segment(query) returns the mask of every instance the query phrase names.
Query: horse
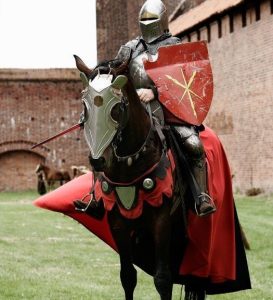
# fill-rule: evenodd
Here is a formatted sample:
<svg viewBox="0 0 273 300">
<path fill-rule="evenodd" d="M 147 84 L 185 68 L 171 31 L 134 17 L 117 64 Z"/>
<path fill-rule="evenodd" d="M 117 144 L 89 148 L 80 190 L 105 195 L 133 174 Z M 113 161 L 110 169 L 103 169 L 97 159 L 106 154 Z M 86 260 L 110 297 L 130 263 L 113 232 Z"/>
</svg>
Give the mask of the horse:
<svg viewBox="0 0 273 300">
<path fill-rule="evenodd" d="M 50 190 L 51 190 L 56 182 L 59 183 L 60 186 L 67 182 L 71 180 L 71 178 L 68 171 L 56 170 L 49 167 L 42 163 L 41 163 L 37 165 L 36 170 L 35 169 L 36 174 L 43 173 L 44 177 L 45 180 Z"/>
<path fill-rule="evenodd" d="M 114 122 L 116 130 L 99 154 L 93 149 L 90 154 L 90 162 L 93 172 L 100 181 L 101 187 L 107 194 L 109 185 L 114 187 L 118 201 L 108 213 L 108 221 L 120 258 L 120 278 L 126 300 L 133 300 L 133 295 L 137 282 L 137 272 L 133 264 L 140 257 L 147 262 L 146 271 L 153 276 L 155 287 L 160 296 L 161 300 L 172 300 L 173 273 L 178 273 L 177 266 L 172 262 L 182 260 L 183 250 L 178 256 L 173 242 L 174 230 L 179 230 L 178 234 L 181 238 L 180 248 L 184 249 L 186 226 L 184 220 L 190 202 L 187 195 L 188 184 L 184 181 L 184 199 L 178 191 L 177 180 L 174 179 L 174 193 L 170 196 L 162 194 L 162 201 L 156 206 L 144 201 L 141 215 L 132 219 L 125 216 L 119 207 L 123 207 L 123 212 L 130 212 L 138 202 L 136 190 L 153 190 L 155 184 L 151 179 L 158 168 L 160 173 L 165 172 L 168 166 L 172 166 L 163 135 L 154 124 L 153 118 L 141 102 L 130 78 L 128 70 L 128 61 L 111 60 L 100 64 L 93 70 L 89 69 L 79 57 L 75 56 L 76 64 L 86 86 L 83 92 L 84 118 L 88 119 L 88 112 L 101 106 L 106 100 L 98 93 L 92 96 L 88 84 L 99 86 L 98 90 L 108 93 L 117 100 L 108 112 L 107 118 Z M 205 290 L 201 288 L 196 290 L 189 285 L 185 285 L 185 300 L 203 300 L 206 296 Z M 92 215 L 92 209 L 96 209 L 96 204 L 78 200 L 74 202 L 77 210 L 82 210 Z M 128 204 L 121 204 L 122 193 L 134 200 Z M 101 126 L 95 126 L 93 136 L 100 135 Z M 88 107 L 87 98 L 91 101 L 93 108 Z M 174 170 L 170 167 L 172 175 L 176 176 Z M 144 248 L 138 247 L 142 243 Z"/>
</svg>

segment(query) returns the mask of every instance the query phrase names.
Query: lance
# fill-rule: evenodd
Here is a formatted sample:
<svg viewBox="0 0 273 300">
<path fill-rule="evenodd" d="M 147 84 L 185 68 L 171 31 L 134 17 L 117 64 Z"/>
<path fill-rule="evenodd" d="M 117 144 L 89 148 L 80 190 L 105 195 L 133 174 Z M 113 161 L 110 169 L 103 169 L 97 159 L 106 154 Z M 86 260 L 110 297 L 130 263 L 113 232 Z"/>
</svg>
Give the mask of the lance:
<svg viewBox="0 0 273 300">
<path fill-rule="evenodd" d="M 80 123 L 79 123 L 53 136 L 39 143 L 32 146 L 31 149 L 33 149 L 44 144 L 57 138 L 70 132 L 75 130 L 79 128 L 83 128 L 83 124 L 85 123 L 82 122 Z"/>
</svg>

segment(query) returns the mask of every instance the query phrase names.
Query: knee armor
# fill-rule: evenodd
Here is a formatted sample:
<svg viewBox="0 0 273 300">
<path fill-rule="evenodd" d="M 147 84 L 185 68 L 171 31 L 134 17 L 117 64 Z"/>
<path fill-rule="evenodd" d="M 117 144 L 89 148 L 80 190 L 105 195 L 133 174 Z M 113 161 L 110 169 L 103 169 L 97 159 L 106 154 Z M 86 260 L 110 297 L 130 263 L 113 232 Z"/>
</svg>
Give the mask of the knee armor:
<svg viewBox="0 0 273 300">
<path fill-rule="evenodd" d="M 190 161 L 200 167 L 203 167 L 204 161 L 204 147 L 194 126 L 176 126 L 175 128 L 177 132 L 180 139 L 180 141 L 179 142 L 183 150 L 188 157 Z"/>
</svg>

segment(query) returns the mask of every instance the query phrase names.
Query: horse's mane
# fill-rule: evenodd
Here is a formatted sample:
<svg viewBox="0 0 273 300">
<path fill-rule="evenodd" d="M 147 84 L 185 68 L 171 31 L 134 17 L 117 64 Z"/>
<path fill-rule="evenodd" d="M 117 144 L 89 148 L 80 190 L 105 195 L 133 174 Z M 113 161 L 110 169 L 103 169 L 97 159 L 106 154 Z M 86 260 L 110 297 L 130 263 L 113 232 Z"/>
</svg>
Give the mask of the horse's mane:
<svg viewBox="0 0 273 300">
<path fill-rule="evenodd" d="M 95 68 L 90 76 L 90 79 L 93 80 L 99 73 L 102 74 L 110 74 L 114 75 L 114 78 L 118 75 L 120 70 L 117 70 L 125 63 L 123 60 L 117 59 L 114 59 L 110 60 L 106 60 L 99 62 Z M 125 68 L 121 70 L 126 70 L 126 68 Z"/>
</svg>

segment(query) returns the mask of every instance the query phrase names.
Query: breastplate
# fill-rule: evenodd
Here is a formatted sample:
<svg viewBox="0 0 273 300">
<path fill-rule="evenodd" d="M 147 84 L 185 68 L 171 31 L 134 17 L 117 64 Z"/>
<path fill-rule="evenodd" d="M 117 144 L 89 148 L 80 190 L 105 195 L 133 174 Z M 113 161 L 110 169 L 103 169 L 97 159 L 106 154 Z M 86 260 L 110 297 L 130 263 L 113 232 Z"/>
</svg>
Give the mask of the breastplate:
<svg viewBox="0 0 273 300">
<path fill-rule="evenodd" d="M 148 88 L 155 84 L 153 82 L 150 78 L 149 78 L 145 70 L 143 62 L 143 59 L 148 59 L 147 53 L 145 52 L 143 52 L 136 57 L 132 59 L 129 66 L 130 74 L 133 80 L 134 85 L 136 89 L 144 88 Z"/>
</svg>

